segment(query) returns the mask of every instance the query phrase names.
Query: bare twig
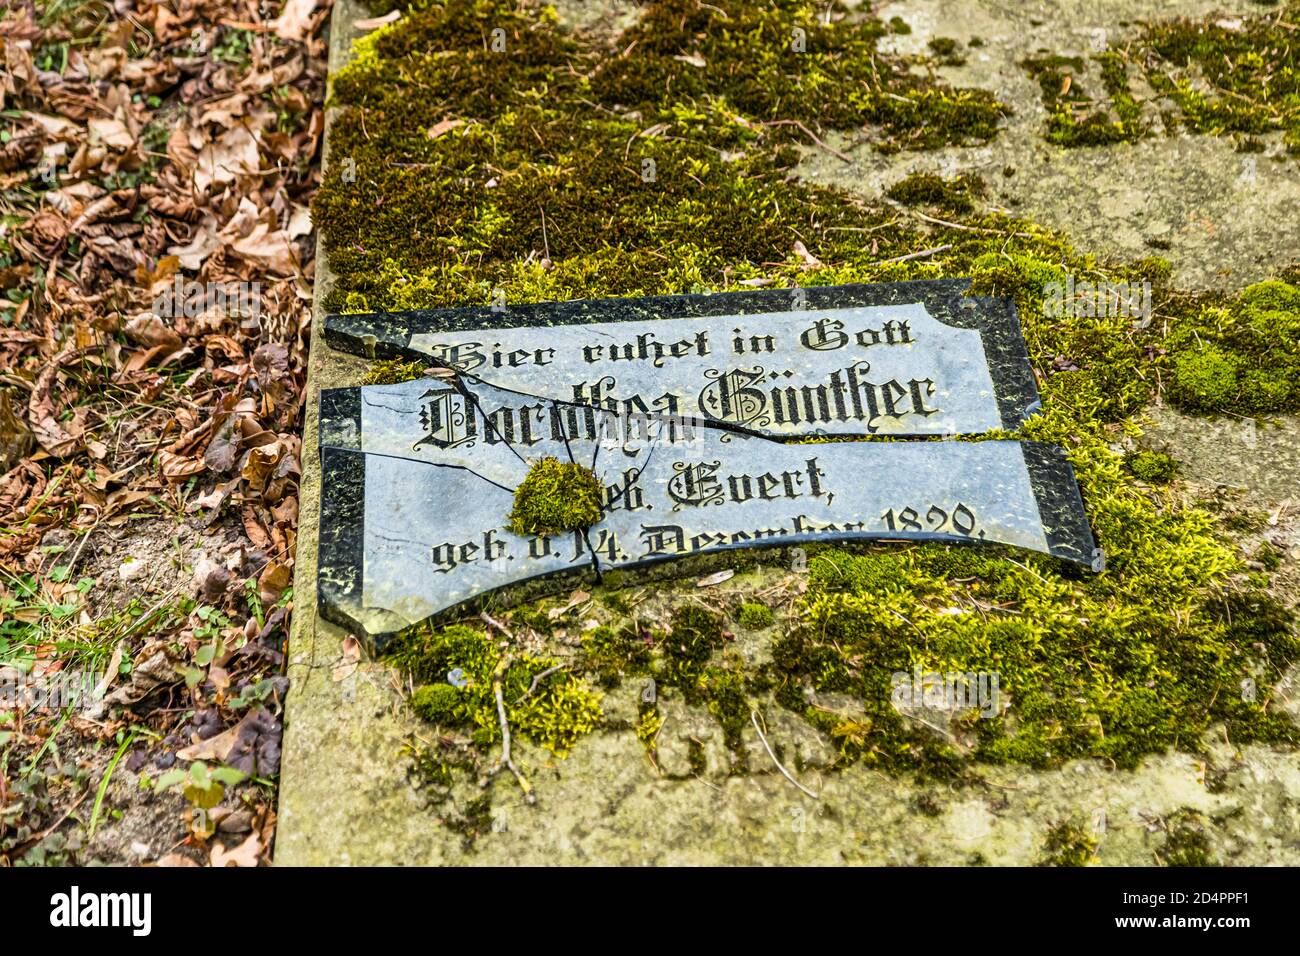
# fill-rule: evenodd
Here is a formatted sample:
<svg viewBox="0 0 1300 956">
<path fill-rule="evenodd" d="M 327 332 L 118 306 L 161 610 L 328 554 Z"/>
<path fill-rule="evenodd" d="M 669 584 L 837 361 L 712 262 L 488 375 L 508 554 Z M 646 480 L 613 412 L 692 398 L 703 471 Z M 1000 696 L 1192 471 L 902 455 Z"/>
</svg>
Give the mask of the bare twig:
<svg viewBox="0 0 1300 956">
<path fill-rule="evenodd" d="M 884 264 L 899 263 L 915 259 L 924 258 L 952 249 L 951 244 L 945 244 L 935 247 L 921 250 L 889 259 L 879 261 L 877 264 Z"/>
<path fill-rule="evenodd" d="M 479 617 L 487 624 L 498 631 L 509 640 L 514 640 L 512 633 L 501 623 L 486 612 L 487 611 L 481 611 Z"/>
<path fill-rule="evenodd" d="M 757 711 L 751 711 L 751 720 L 760 739 L 769 756 L 778 769 L 787 780 L 803 793 L 813 799 L 819 799 L 818 795 L 805 787 L 796 780 L 779 761 L 776 756 L 763 733 L 758 721 Z"/>
<path fill-rule="evenodd" d="M 535 803 L 535 797 L 531 784 L 513 762 L 511 750 L 511 735 L 503 698 L 502 678 L 512 660 L 511 655 L 506 654 L 494 670 L 492 683 L 502 737 L 502 756 L 500 764 L 508 768 L 515 777 L 528 803 Z"/>
<path fill-rule="evenodd" d="M 814 142 L 818 147 L 840 159 L 844 162 L 851 165 L 854 161 L 850 156 L 828 145 L 800 121 L 791 119 L 766 121 L 763 125 L 773 126 L 782 125 L 792 125 L 798 128 Z"/>
<path fill-rule="evenodd" d="M 541 672 L 534 677 L 527 691 L 514 702 L 517 705 L 530 696 L 536 689 L 540 682 L 550 675 L 567 668 L 568 663 L 560 663 Z"/>
</svg>

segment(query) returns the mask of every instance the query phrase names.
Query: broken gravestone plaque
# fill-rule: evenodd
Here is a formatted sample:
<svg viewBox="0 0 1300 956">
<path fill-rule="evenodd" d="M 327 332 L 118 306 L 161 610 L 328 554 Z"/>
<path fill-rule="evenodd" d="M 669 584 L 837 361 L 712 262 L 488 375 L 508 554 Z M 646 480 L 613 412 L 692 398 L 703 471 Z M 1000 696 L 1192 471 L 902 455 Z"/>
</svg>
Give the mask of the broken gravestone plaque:
<svg viewBox="0 0 1300 956">
<path fill-rule="evenodd" d="M 407 357 L 454 369 L 502 387 L 619 412 L 699 417 L 720 427 L 776 437 L 823 435 L 947 436 L 1016 428 L 1038 408 L 1039 399 L 1012 301 L 965 296 L 968 280 L 929 281 L 402 312 L 326 316 L 325 337 L 330 346 L 374 358 Z"/>
<path fill-rule="evenodd" d="M 725 555 L 733 549 L 858 540 L 921 540 L 1009 544 L 1084 564 L 1093 563 L 1093 541 L 1072 471 L 1061 450 L 1040 443 L 1007 441 L 847 442 L 788 444 L 724 429 L 702 420 L 659 415 L 630 415 L 499 388 L 464 375 L 387 385 L 323 391 L 320 426 L 323 480 L 319 580 L 321 607 L 327 617 L 379 639 L 414 623 L 491 601 L 512 602 L 594 580 L 602 571 L 650 569 L 667 561 Z M 515 492 L 533 461 L 550 456 L 591 466 L 606 487 L 602 518 L 590 529 L 550 538 L 515 535 L 505 528 Z"/>
</svg>

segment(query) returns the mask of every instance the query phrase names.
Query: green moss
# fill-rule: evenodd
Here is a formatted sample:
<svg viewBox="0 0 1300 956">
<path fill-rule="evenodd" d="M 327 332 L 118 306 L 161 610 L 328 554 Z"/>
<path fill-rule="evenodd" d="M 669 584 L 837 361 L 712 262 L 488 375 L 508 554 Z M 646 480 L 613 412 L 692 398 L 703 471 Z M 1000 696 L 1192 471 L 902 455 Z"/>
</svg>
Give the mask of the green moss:
<svg viewBox="0 0 1300 956">
<path fill-rule="evenodd" d="M 739 612 L 738 621 L 741 627 L 750 630 L 759 630 L 769 627 L 773 622 L 773 615 L 771 609 L 764 604 L 752 602 L 747 602 L 742 604 Z"/>
<path fill-rule="evenodd" d="M 1165 484 L 1172 480 L 1176 472 L 1176 461 L 1167 454 L 1149 451 L 1142 451 L 1126 456 L 1126 463 L 1133 475 L 1143 481 L 1154 484 Z"/>
<path fill-rule="evenodd" d="M 910 206 L 925 205 L 956 214 L 969 213 L 974 207 L 974 200 L 985 195 L 985 185 L 982 179 L 976 175 L 964 176 L 946 180 L 934 173 L 911 173 L 910 175 L 886 189 L 886 196 Z"/>
<path fill-rule="evenodd" d="M 1094 108 L 1094 100 L 1085 90 L 1082 78 L 1086 69 L 1086 60 L 1076 56 L 1043 55 L 1025 58 L 1020 64 L 1040 85 L 1043 103 L 1050 113 L 1045 138 L 1050 142 L 1064 147 L 1097 146 L 1140 139 L 1147 133 L 1140 120 L 1140 108 L 1130 91 L 1126 62 L 1119 54 L 1108 52 L 1091 58 L 1099 65 L 1102 82 L 1107 94 L 1109 111 L 1105 108 Z"/>
<path fill-rule="evenodd" d="M 928 47 L 941 65 L 959 66 L 966 62 L 965 56 L 961 54 L 959 41 L 950 37 L 934 37 L 928 41 Z"/>
<path fill-rule="evenodd" d="M 470 627 L 457 625 L 445 628 L 417 627 L 397 635 L 385 649 L 385 656 L 415 683 L 424 684 L 412 697 L 412 706 L 427 719 L 474 728 L 476 742 L 485 746 L 500 740 L 500 727 L 492 681 L 504 652 L 483 633 Z M 601 717 L 600 696 L 570 672 L 554 669 L 559 661 L 514 653 L 500 679 L 510 728 L 558 755 L 564 756 L 581 736 L 594 730 Z M 467 686 L 448 690 L 447 675 L 454 670 L 461 671 Z"/>
<path fill-rule="evenodd" d="M 650 660 L 650 647 L 631 626 L 617 629 L 605 625 L 583 633 L 581 641 L 581 660 L 584 671 L 596 677 L 602 685 L 612 687 L 620 683 L 623 677 L 631 673 L 645 673 Z"/>
<path fill-rule="evenodd" d="M 1199 410 L 1213 410 L 1227 407 L 1234 402 L 1240 391 L 1241 363 L 1235 356 L 1213 345 L 1207 345 L 1203 350 L 1182 355 L 1177 359 L 1170 388 L 1170 397 L 1186 407 Z"/>
<path fill-rule="evenodd" d="M 1300 54 L 1291 30 L 1282 25 L 1300 15 L 1300 5 L 1291 0 L 1278 13 L 1245 18 L 1239 30 L 1222 25 L 1213 18 L 1202 20 L 1181 19 L 1148 24 L 1131 54 L 1135 61 L 1144 65 L 1148 81 L 1159 94 L 1169 97 L 1178 107 L 1180 125 L 1194 132 L 1210 134 L 1239 133 L 1256 135 L 1277 129 L 1293 135 L 1300 127 Z"/>
<path fill-rule="evenodd" d="M 1085 91 L 1083 79 L 1089 65 L 1083 58 L 1045 54 L 1028 58 L 1021 64 L 1039 83 L 1050 115 L 1045 137 L 1060 146 L 1094 146 L 1141 139 L 1150 134 L 1140 105 L 1130 91 L 1129 73 L 1136 72 L 1174 109 L 1162 111 L 1169 134 L 1182 129 L 1209 135 L 1233 135 L 1247 152 L 1263 148 L 1256 136 L 1280 130 L 1289 149 L 1300 146 L 1300 60 L 1288 22 L 1300 14 L 1300 4 L 1290 0 L 1279 14 L 1244 18 L 1240 29 L 1222 24 L 1221 17 L 1166 19 L 1144 24 L 1138 37 L 1091 57 L 1109 100 L 1103 108 Z"/>
<path fill-rule="evenodd" d="M 424 719 L 434 723 L 449 726 L 464 722 L 469 716 L 466 701 L 457 687 L 447 683 L 438 683 L 417 688 L 411 697 L 412 708 Z"/>
<path fill-rule="evenodd" d="M 1075 757 L 1098 756 L 1132 768 L 1143 755 L 1177 744 L 1193 748 L 1213 721 L 1224 721 L 1237 739 L 1296 740 L 1296 727 L 1273 720 L 1260 704 L 1242 701 L 1237 689 L 1242 678 L 1262 665 L 1274 682 L 1300 651 L 1300 646 L 1278 617 L 1287 612 L 1263 597 L 1250 606 L 1224 606 L 1209 586 L 1239 564 L 1229 549 L 1213 541 L 1209 521 L 1195 513 L 1168 513 L 1156 519 L 1162 528 L 1131 525 L 1142 499 L 1121 491 L 1093 501 L 1095 527 L 1119 573 L 1072 580 L 1053 575 L 1041 559 L 1012 563 L 990 554 L 923 547 L 897 552 L 856 554 L 833 548 L 812 558 L 804 625 L 781 640 L 773 656 L 784 680 L 858 698 L 872 726 L 845 755 L 884 765 L 913 765 L 947 757 L 947 744 L 906 727 L 891 704 L 891 677 L 895 672 L 994 673 L 1012 704 L 1004 717 L 976 721 L 974 751 L 980 758 L 1051 766 Z M 805 702 L 795 697 L 786 704 L 802 710 Z M 1177 545 L 1158 543 L 1173 532 Z M 999 608 L 990 618 L 980 608 Z"/>
<path fill-rule="evenodd" d="M 406 362 L 399 360 L 381 360 L 372 363 L 362 380 L 362 385 L 388 385 L 397 384 L 417 379 L 422 377 L 425 364 L 418 361 Z"/>
<path fill-rule="evenodd" d="M 1206 834 L 1204 820 L 1198 812 L 1183 809 L 1163 821 L 1166 833 L 1165 843 L 1156 854 L 1158 864 L 1168 867 L 1212 867 L 1221 865 L 1214 857 Z"/>
<path fill-rule="evenodd" d="M 582 465 L 547 457 L 533 463 L 525 478 L 515 490 L 513 509 L 510 515 L 509 527 L 515 534 L 548 536 L 589 527 L 601 519 L 604 489 L 594 472 Z"/>
<path fill-rule="evenodd" d="M 850 232 L 864 217 L 849 207 L 822 211 L 827 192 L 788 181 L 784 171 L 798 158 L 790 143 L 811 143 L 801 127 L 873 131 L 880 149 L 927 148 L 989 139 L 996 131 L 1003 107 L 984 91 L 954 89 L 912 73 L 908 58 L 887 57 L 874 49 L 882 28 L 874 19 L 821 22 L 814 4 L 697 4 L 680 0 L 652 4 L 618 46 L 629 54 L 613 58 L 574 39 L 524 6 L 454 0 L 415 12 L 365 39 L 362 56 L 333 79 L 333 102 L 342 109 L 331 128 L 331 162 L 313 208 L 339 281 L 325 300 L 330 309 L 359 310 L 482 303 L 501 293 L 510 302 L 593 295 L 691 291 L 729 274 L 733 283 L 763 272 L 754 264 L 789 261 L 788 275 L 798 277 L 801 263 L 791 250 L 801 240 L 835 262 L 840 247 L 864 259 Z M 505 30 L 506 52 L 486 50 L 482 38 L 493 30 Z M 806 31 L 806 53 L 790 49 L 794 27 Z M 813 221 L 834 247 L 822 248 L 805 226 Z M 909 252 L 910 236 L 878 237 Z"/>
<path fill-rule="evenodd" d="M 697 604 L 687 603 L 675 608 L 671 621 L 671 630 L 661 645 L 662 660 L 660 665 L 659 676 L 666 684 L 691 688 L 695 685 L 714 650 L 723 646 L 721 619 L 713 612 Z"/>
<path fill-rule="evenodd" d="M 1079 824 L 1071 821 L 1064 821 L 1052 827 L 1047 834 L 1037 866 L 1066 867 L 1081 867 L 1090 865 L 1094 861 L 1099 839 Z"/>
</svg>

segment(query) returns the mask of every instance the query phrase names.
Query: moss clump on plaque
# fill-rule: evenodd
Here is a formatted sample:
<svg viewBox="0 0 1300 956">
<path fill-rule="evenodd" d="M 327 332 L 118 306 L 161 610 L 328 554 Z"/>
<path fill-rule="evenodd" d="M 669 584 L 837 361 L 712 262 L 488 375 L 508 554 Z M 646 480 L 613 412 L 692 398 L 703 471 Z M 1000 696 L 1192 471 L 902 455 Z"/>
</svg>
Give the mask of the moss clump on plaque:
<svg viewBox="0 0 1300 956">
<path fill-rule="evenodd" d="M 421 378 L 426 364 L 418 361 L 407 362 L 399 360 L 380 360 L 371 364 L 362 380 L 362 385 L 388 385 L 399 384 Z"/>
<path fill-rule="evenodd" d="M 560 461 L 551 456 L 532 463 L 525 478 L 515 490 L 513 508 L 509 517 L 509 529 L 519 535 L 548 536 L 587 528 L 599 521 L 602 513 L 601 503 L 604 495 L 604 487 L 591 469 L 577 463 Z"/>
</svg>

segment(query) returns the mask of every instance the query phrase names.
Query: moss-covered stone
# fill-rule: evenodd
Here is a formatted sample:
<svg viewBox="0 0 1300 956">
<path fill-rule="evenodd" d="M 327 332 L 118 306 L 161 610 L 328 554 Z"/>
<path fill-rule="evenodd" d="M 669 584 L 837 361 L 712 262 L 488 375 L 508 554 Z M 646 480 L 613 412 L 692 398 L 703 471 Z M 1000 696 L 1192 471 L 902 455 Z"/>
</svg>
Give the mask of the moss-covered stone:
<svg viewBox="0 0 1300 956">
<path fill-rule="evenodd" d="M 1099 841 L 1098 837 L 1076 822 L 1064 821 L 1054 826 L 1050 829 L 1044 842 L 1038 865 L 1054 867 L 1081 867 L 1089 865 L 1094 861 Z"/>
<path fill-rule="evenodd" d="M 1126 62 L 1117 54 L 1108 52 L 1092 58 L 1099 66 L 1108 97 L 1108 107 L 1094 108 L 1094 100 L 1085 90 L 1082 79 L 1087 61 L 1083 57 L 1048 54 L 1026 58 L 1020 65 L 1040 84 L 1043 103 L 1050 113 L 1045 138 L 1050 142 L 1064 147 L 1099 146 L 1139 139 L 1146 133 L 1140 121 L 1140 108 L 1130 93 Z"/>
<path fill-rule="evenodd" d="M 985 192 L 985 184 L 979 176 L 962 176 L 947 180 L 933 173 L 913 173 L 888 188 L 885 193 L 891 198 L 907 205 L 919 205 L 930 206 L 951 213 L 962 214 L 970 212 L 974 207 L 974 200 L 983 196 Z"/>
<path fill-rule="evenodd" d="M 1166 834 L 1164 844 L 1155 854 L 1160 865 L 1168 867 L 1210 867 L 1222 865 L 1214 858 L 1205 830 L 1205 824 L 1200 814 L 1189 810 L 1184 810 L 1170 816 L 1163 821 Z"/>
<path fill-rule="evenodd" d="M 808 4 L 652 3 L 612 57 L 526 3 L 433 3 L 363 41 L 359 61 L 336 77 L 330 165 L 314 208 L 339 279 L 326 305 L 359 310 L 747 288 L 970 275 L 976 294 L 1013 296 L 1045 405 L 1018 435 L 1067 448 L 1109 568 L 1083 577 L 1042 558 L 930 546 L 814 553 L 805 594 L 762 666 L 736 661 L 719 615 L 686 598 L 670 621 L 646 626 L 625 600 L 620 623 L 585 633 L 571 668 L 549 675 L 519 709 L 551 702 L 533 716 L 517 715 L 514 703 L 551 661 L 515 658 L 506 674 L 511 725 L 563 747 L 594 719 L 587 681 L 611 687 L 630 677 L 650 678 L 710 711 L 733 744 L 752 708 L 775 700 L 830 737 L 844 762 L 951 776 L 975 759 L 1049 766 L 1085 755 L 1132 767 L 1145 754 L 1171 747 L 1197 749 L 1208 726 L 1221 723 L 1232 741 L 1296 742 L 1296 725 L 1239 694 L 1240 679 L 1275 680 L 1300 656 L 1286 613 L 1247 572 L 1217 517 L 1147 488 L 1152 472 L 1113 451 L 1118 432 L 1136 433 L 1132 418 L 1159 396 L 1195 409 L 1247 412 L 1298 407 L 1296 288 L 1279 280 L 1227 295 L 1188 295 L 1170 287 L 1167 261 L 1101 262 L 1052 233 L 1001 212 L 938 206 L 961 227 L 936 234 L 906 210 L 793 180 L 794 145 L 836 129 L 866 129 L 875 146 L 886 150 L 978 141 L 994 134 L 1000 108 L 988 95 L 953 89 L 911 72 L 915 61 L 876 50 L 885 26 L 860 13 L 823 24 Z M 917 669 L 997 672 L 1010 705 L 1000 716 L 961 727 L 961 748 L 891 706 L 890 675 Z M 468 719 L 488 744 L 498 732 L 489 682 L 502 651 L 476 630 L 410 635 L 392 651 L 418 684 L 445 683 L 449 668 L 465 669 Z M 1152 284 L 1158 320 L 1137 328 L 1130 315 L 1048 311 L 1049 289 L 1070 279 Z M 1118 61 L 1047 63 L 1038 77 L 1076 126 L 1102 106 L 1071 97 L 1062 77 L 1099 68 L 1108 99 L 1102 124 L 1129 123 Z M 555 628 L 537 608 L 523 608 L 516 621 L 543 634 Z M 847 695 L 860 710 L 851 714 L 818 706 L 819 695 Z M 942 253 L 891 263 L 943 241 Z M 494 29 L 504 30 L 503 52 L 483 43 Z M 822 263 L 814 267 L 793 250 L 798 241 Z M 806 53 L 792 49 L 795 27 L 805 31 Z"/>
<path fill-rule="evenodd" d="M 417 690 L 410 701 L 418 713 L 433 721 L 473 727 L 477 741 L 486 746 L 500 740 L 500 726 L 493 684 L 499 678 L 511 730 L 524 735 L 558 755 L 565 755 L 582 735 L 593 731 L 601 718 L 600 695 L 570 673 L 557 668 L 558 661 L 512 652 L 503 674 L 496 674 L 505 652 L 480 631 L 465 625 L 437 629 L 421 626 L 402 633 L 385 648 L 385 656 L 416 683 L 427 685 Z M 451 671 L 459 671 L 466 685 L 460 689 L 446 683 Z"/>
<path fill-rule="evenodd" d="M 464 698 L 456 687 L 447 683 L 436 683 L 417 688 L 411 697 L 412 708 L 424 719 L 436 724 L 451 725 L 464 721 L 468 716 Z"/>
<path fill-rule="evenodd" d="M 510 514 L 509 527 L 515 534 L 548 536 L 589 527 L 600 520 L 604 487 L 592 470 L 575 462 L 562 462 L 552 456 L 536 461 L 515 491 L 513 509 Z"/>
</svg>

